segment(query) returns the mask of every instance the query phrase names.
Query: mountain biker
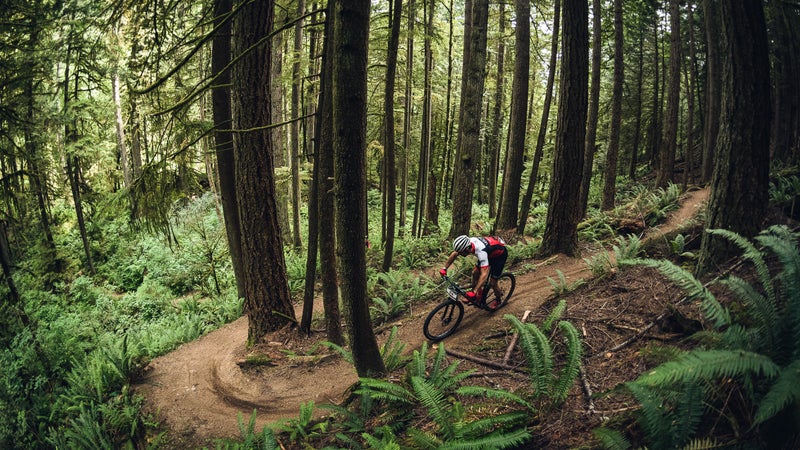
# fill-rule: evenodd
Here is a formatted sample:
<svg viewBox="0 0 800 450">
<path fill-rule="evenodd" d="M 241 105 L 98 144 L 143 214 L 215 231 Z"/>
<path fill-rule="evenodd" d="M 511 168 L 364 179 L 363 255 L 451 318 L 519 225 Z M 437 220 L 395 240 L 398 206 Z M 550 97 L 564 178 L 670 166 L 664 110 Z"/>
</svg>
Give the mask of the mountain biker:
<svg viewBox="0 0 800 450">
<path fill-rule="evenodd" d="M 505 243 L 501 238 L 492 236 L 484 237 L 471 237 L 464 235 L 460 235 L 453 240 L 453 249 L 444 266 L 439 272 L 442 277 L 447 276 L 447 270 L 458 256 L 467 256 L 472 253 L 479 259 L 472 273 L 472 290 L 466 293 L 467 299 L 472 303 L 477 303 L 481 301 L 483 294 L 482 289 L 488 279 L 496 297 L 487 305 L 491 309 L 497 309 L 504 294 L 497 284 L 497 280 L 502 275 L 508 254 Z"/>
</svg>

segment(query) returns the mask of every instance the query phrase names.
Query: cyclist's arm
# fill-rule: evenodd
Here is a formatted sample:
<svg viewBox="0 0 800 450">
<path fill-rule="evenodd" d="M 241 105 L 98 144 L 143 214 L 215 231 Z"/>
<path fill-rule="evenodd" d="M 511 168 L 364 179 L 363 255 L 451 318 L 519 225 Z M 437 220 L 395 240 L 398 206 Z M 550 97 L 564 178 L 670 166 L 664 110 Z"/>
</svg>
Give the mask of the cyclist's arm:
<svg viewBox="0 0 800 450">
<path fill-rule="evenodd" d="M 446 271 L 449 267 L 455 260 L 459 255 L 459 253 L 454 251 L 453 250 L 449 256 L 444 266 L 443 267 Z"/>
<path fill-rule="evenodd" d="M 479 268 L 478 267 L 479 273 L 479 277 L 477 282 L 474 287 L 476 294 L 481 290 L 488 279 L 489 273 L 489 266 L 484 266 Z"/>
</svg>

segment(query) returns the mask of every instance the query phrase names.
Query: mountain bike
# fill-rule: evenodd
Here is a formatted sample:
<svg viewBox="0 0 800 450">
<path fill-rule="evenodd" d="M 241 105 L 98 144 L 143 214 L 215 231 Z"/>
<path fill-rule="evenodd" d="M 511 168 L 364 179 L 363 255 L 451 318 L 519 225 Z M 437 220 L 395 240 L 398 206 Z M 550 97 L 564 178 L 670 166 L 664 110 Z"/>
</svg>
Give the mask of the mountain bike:
<svg viewBox="0 0 800 450">
<path fill-rule="evenodd" d="M 465 294 L 469 289 L 460 286 L 445 275 L 443 278 L 447 284 L 447 299 L 436 306 L 428 315 L 423 326 L 424 335 L 433 342 L 439 341 L 453 334 L 458 327 L 464 315 L 464 304 L 491 312 L 495 312 L 507 304 L 514 291 L 516 282 L 515 277 L 512 273 L 505 271 L 497 281 L 499 287 L 505 294 L 499 301 L 498 307 L 492 308 L 488 306 L 491 302 L 487 303 L 487 297 L 494 294 L 488 281 L 483 288 L 481 298 L 475 301 L 470 301 Z"/>
</svg>

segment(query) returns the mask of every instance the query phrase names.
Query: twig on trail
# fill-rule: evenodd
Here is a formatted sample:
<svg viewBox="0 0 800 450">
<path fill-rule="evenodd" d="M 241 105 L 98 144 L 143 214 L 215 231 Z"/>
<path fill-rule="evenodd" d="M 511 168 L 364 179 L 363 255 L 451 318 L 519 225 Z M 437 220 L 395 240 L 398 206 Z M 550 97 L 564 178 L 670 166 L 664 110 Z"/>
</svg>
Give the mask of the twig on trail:
<svg viewBox="0 0 800 450">
<path fill-rule="evenodd" d="M 585 395 L 588 402 L 588 411 L 591 413 L 595 413 L 595 406 L 593 400 L 593 393 L 591 388 L 588 382 L 586 374 L 582 360 L 579 365 L 579 374 L 581 381 L 582 387 Z M 581 326 L 582 333 L 584 342 L 587 340 L 587 333 L 585 327 Z"/>
<path fill-rule="evenodd" d="M 489 367 L 501 370 L 508 370 L 520 372 L 525 373 L 525 370 L 518 367 L 477 357 L 471 355 L 458 352 L 452 350 L 446 349 L 445 352 L 449 355 L 461 359 L 466 360 L 483 365 Z"/>
<path fill-rule="evenodd" d="M 471 374 L 466 377 L 469 378 L 473 378 L 484 377 L 488 378 L 499 377 L 510 377 L 520 379 L 526 379 L 528 378 L 519 373 L 514 371 L 502 370 L 503 371 L 483 372 L 476 372 Z"/>
<path fill-rule="evenodd" d="M 519 338 L 519 333 L 515 333 L 513 337 L 511 342 L 507 348 L 502 363 L 507 365 L 512 353 L 518 342 Z M 531 312 L 530 310 L 526 310 L 521 319 L 521 323 L 525 323 L 529 316 Z"/>
</svg>

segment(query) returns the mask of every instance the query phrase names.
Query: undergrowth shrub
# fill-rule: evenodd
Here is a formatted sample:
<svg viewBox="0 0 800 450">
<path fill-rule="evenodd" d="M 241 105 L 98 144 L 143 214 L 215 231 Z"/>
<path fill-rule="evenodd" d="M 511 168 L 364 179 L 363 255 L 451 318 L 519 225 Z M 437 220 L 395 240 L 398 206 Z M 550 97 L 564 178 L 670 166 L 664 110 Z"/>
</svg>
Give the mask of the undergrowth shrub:
<svg viewBox="0 0 800 450">
<path fill-rule="evenodd" d="M 734 296 L 734 301 L 724 304 L 688 271 L 668 261 L 650 260 L 635 260 L 628 263 L 655 267 L 685 291 L 688 298 L 697 300 L 708 327 L 700 336 L 702 340 L 697 348 L 681 353 L 673 360 L 663 363 L 625 386 L 641 405 L 637 420 L 650 448 L 673 448 L 696 443 L 693 439 L 707 437 L 701 433 L 713 431 L 702 427 L 703 422 L 720 424 L 714 437 L 729 446 L 772 448 L 788 448 L 800 442 L 800 294 L 800 235 L 784 226 L 772 226 L 754 238 L 755 243 L 727 230 L 707 230 L 731 241 L 743 251 L 743 257 L 753 268 L 754 284 L 731 274 L 719 282 Z M 767 249 L 778 262 L 778 272 L 773 274 L 767 263 Z"/>
</svg>

